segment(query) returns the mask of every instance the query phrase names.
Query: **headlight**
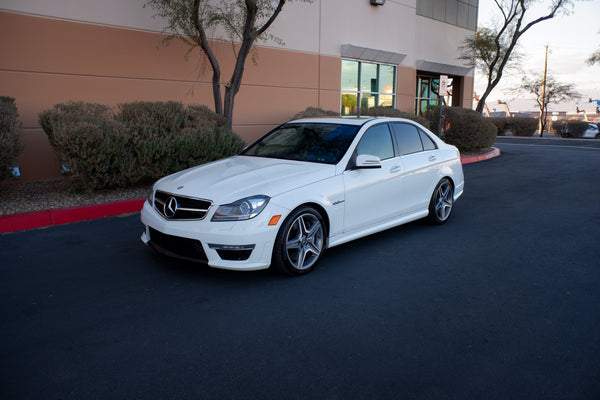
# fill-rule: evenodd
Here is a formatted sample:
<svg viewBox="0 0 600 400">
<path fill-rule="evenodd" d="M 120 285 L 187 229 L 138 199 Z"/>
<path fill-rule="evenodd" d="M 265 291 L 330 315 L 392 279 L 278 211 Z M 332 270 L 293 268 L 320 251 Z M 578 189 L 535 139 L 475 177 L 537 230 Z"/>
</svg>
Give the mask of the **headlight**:
<svg viewBox="0 0 600 400">
<path fill-rule="evenodd" d="M 270 198 L 268 196 L 258 195 L 241 199 L 229 204 L 219 206 L 211 220 L 214 221 L 236 221 L 247 220 L 256 217 L 267 205 Z"/>
<path fill-rule="evenodd" d="M 149 204 L 153 207 L 154 195 L 154 188 L 152 188 L 152 190 L 148 193 L 147 200 Z"/>
</svg>

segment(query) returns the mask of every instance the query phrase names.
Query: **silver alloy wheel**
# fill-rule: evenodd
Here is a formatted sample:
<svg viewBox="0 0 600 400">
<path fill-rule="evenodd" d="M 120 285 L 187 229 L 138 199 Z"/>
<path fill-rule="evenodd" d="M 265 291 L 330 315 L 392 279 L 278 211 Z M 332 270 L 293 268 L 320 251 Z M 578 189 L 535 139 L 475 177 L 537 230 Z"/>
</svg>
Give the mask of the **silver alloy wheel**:
<svg viewBox="0 0 600 400">
<path fill-rule="evenodd" d="M 449 216 L 452 210 L 453 204 L 453 193 L 452 186 L 448 180 L 445 180 L 440 183 L 436 190 L 435 197 L 435 207 L 434 209 L 437 219 L 441 222 L 445 221 Z"/>
<path fill-rule="evenodd" d="M 323 249 L 324 241 L 324 232 L 323 227 L 319 219 L 311 213 L 302 213 L 292 222 L 286 236 L 285 245 L 285 251 L 289 261 L 296 270 L 305 270 L 311 268 L 317 261 Z"/>
</svg>

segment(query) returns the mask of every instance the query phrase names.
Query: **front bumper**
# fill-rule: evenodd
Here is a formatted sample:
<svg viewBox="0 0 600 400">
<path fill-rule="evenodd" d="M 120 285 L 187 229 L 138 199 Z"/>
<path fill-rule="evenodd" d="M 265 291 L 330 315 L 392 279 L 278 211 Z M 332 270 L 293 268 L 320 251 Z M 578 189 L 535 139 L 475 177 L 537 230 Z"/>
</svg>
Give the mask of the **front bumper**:
<svg viewBox="0 0 600 400">
<path fill-rule="evenodd" d="M 159 252 L 166 255 L 193 261 L 205 263 L 212 267 L 217 268 L 236 270 L 256 270 L 265 269 L 270 266 L 273 247 L 281 221 L 276 225 L 269 227 L 268 223 L 273 215 L 285 215 L 288 211 L 275 205 L 269 204 L 258 217 L 246 221 L 224 222 L 211 222 L 212 212 L 208 214 L 205 219 L 197 221 L 182 221 L 166 220 L 146 201 L 141 213 L 141 220 L 145 227 L 141 240 Z"/>
</svg>

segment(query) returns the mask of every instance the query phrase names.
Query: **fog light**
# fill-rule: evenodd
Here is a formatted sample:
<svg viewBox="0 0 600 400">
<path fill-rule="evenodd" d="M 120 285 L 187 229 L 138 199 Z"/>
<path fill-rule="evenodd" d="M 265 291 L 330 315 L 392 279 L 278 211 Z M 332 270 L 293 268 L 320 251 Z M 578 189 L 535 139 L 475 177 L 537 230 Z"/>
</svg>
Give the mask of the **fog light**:
<svg viewBox="0 0 600 400">
<path fill-rule="evenodd" d="M 247 260 L 250 256 L 252 252 L 256 245 L 229 245 L 211 244 L 209 243 L 208 245 L 210 249 L 216 250 L 217 253 L 222 260 L 231 261 L 243 261 Z"/>
</svg>

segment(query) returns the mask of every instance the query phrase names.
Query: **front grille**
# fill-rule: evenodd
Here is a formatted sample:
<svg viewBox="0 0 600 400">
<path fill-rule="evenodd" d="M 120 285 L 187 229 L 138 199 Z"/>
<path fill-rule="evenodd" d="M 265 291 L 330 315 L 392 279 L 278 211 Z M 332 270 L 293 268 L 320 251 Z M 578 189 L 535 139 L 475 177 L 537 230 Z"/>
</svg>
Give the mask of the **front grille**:
<svg viewBox="0 0 600 400">
<path fill-rule="evenodd" d="M 164 218 L 171 220 L 201 220 L 205 217 L 212 203 L 212 202 L 208 200 L 195 198 L 172 194 L 167 192 L 160 191 L 156 191 L 154 198 L 154 207 Z"/>
<path fill-rule="evenodd" d="M 158 251 L 167 255 L 188 259 L 201 262 L 209 262 L 200 241 L 192 239 L 165 234 L 150 227 L 150 244 Z"/>
</svg>

